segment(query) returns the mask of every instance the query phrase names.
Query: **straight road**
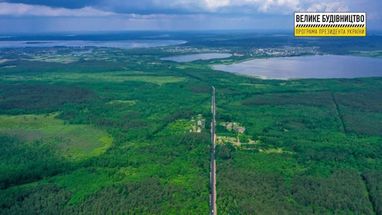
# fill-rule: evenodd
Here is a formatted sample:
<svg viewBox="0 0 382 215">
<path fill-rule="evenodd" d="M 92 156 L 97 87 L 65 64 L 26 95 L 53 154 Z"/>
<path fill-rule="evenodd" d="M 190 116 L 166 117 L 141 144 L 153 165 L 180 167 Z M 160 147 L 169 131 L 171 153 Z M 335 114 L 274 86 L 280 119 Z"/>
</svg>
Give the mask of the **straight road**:
<svg viewBox="0 0 382 215">
<path fill-rule="evenodd" d="M 216 121 L 215 117 L 216 113 L 215 92 L 215 88 L 216 87 L 212 86 L 212 90 L 211 109 L 212 116 L 211 125 L 211 148 L 210 169 L 210 198 L 210 210 L 211 208 L 210 214 L 213 215 L 217 215 L 216 200 L 216 162 L 215 158 L 216 140 L 215 128 L 216 126 Z"/>
</svg>

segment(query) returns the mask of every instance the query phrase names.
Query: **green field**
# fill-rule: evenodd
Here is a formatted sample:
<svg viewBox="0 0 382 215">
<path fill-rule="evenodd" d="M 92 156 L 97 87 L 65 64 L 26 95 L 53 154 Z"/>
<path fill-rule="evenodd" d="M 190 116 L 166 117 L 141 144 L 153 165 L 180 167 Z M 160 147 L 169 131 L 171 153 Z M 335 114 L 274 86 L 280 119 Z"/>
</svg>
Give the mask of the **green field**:
<svg viewBox="0 0 382 215">
<path fill-rule="evenodd" d="M 81 125 L 67 124 L 62 120 L 56 119 L 58 114 L 51 114 L 49 115 L 15 115 L 17 116 L 4 115 L 0 116 L 0 134 L 6 136 L 12 136 L 16 138 L 20 141 L 28 143 L 39 142 L 43 144 L 50 145 L 60 154 L 67 158 L 76 160 L 81 159 L 85 159 L 89 157 L 97 156 L 105 152 L 112 144 L 112 139 L 106 132 L 88 125 Z"/>
</svg>

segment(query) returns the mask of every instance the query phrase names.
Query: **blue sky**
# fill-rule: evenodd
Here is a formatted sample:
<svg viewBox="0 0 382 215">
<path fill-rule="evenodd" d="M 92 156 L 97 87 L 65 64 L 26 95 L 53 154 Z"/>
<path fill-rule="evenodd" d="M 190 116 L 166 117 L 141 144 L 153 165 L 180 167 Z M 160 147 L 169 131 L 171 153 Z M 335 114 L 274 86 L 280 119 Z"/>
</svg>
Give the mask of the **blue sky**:
<svg viewBox="0 0 382 215">
<path fill-rule="evenodd" d="M 272 30 L 282 29 L 287 30 L 292 28 L 293 18 L 293 11 L 344 11 L 368 12 L 368 30 L 382 30 L 382 1 L 378 0 L 323 0 L 319 1 L 313 0 L 124 0 L 7 0 L 0 0 L 0 33 L 45 32 L 112 31 L 139 30 L 228 30 L 232 29 L 253 30 L 267 29 Z"/>
</svg>

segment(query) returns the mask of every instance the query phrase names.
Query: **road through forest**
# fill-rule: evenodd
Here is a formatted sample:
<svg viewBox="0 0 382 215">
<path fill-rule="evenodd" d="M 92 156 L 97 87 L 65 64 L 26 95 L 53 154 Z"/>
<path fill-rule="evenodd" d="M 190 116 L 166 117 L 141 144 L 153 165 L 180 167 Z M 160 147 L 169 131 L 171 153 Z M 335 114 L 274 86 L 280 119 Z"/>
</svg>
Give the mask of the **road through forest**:
<svg viewBox="0 0 382 215">
<path fill-rule="evenodd" d="M 211 148 L 210 169 L 210 198 L 210 209 L 211 209 L 210 213 L 211 215 L 215 215 L 217 214 L 216 201 L 216 159 L 215 161 L 216 138 L 215 129 L 216 125 L 216 121 L 215 117 L 216 113 L 215 92 L 215 87 L 212 86 L 212 90 L 211 109 L 212 116 L 211 125 Z"/>
</svg>

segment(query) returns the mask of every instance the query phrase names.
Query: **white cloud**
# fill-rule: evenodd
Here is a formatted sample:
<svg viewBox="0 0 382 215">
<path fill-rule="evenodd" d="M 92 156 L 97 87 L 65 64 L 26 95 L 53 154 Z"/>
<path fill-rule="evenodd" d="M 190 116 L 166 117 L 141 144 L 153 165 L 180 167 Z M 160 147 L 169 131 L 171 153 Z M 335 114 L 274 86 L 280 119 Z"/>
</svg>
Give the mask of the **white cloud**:
<svg viewBox="0 0 382 215">
<path fill-rule="evenodd" d="M 112 12 L 108 12 L 92 8 L 93 7 L 85 7 L 78 9 L 56 8 L 40 5 L 33 5 L 18 3 L 12 3 L 0 2 L 0 16 L 45 16 L 62 17 L 66 16 L 73 17 L 71 16 L 81 17 L 102 16 L 106 16 L 113 15 L 116 14 Z"/>
<path fill-rule="evenodd" d="M 219 9 L 227 9 L 231 8 L 240 12 L 240 8 L 245 11 L 250 11 L 268 13 L 289 13 L 292 11 L 318 11 L 333 12 L 348 11 L 349 9 L 346 3 L 342 1 L 335 1 L 335 2 L 327 0 L 322 1 L 310 0 L 200 0 L 198 1 L 194 1 L 190 4 L 198 3 L 200 8 L 203 8 L 209 11 L 219 11 Z"/>
<path fill-rule="evenodd" d="M 309 6 L 309 8 L 307 8 L 307 11 L 312 12 L 344 12 L 349 11 L 349 9 L 344 3 L 340 2 L 323 2 L 319 3 L 315 3 Z"/>
<path fill-rule="evenodd" d="M 204 0 L 204 3 L 209 10 L 213 10 L 223 7 L 229 6 L 231 2 L 230 0 Z"/>
<path fill-rule="evenodd" d="M 292 11 L 322 11 L 331 12 L 347 11 L 349 10 L 347 6 L 344 2 L 340 1 L 332 2 L 334 1 L 319 1 L 318 3 L 314 0 L 203 0 L 198 3 L 202 5 L 200 7 L 215 11 L 219 9 L 231 8 L 236 9 L 246 9 L 252 11 L 256 11 L 266 13 L 289 13 Z"/>
<path fill-rule="evenodd" d="M 269 12 L 277 10 L 278 11 L 283 12 L 289 12 L 289 11 L 298 9 L 299 3 L 300 5 L 300 0 L 237 0 L 238 4 L 248 4 L 248 3 L 257 5 L 258 6 L 258 10 L 262 12 Z"/>
<path fill-rule="evenodd" d="M 282 12 L 283 11 L 289 12 L 289 11 L 297 9 L 300 3 L 300 0 L 200 0 L 198 1 L 189 1 L 189 4 L 197 4 L 199 8 L 212 12 L 217 12 L 220 10 L 226 11 L 230 9 L 234 12 L 249 11 L 257 12 L 259 11 L 264 13 L 278 11 Z"/>
<path fill-rule="evenodd" d="M 256 12 L 271 13 L 275 12 L 288 13 L 295 10 L 300 9 L 303 0 L 191 0 L 174 0 L 167 4 L 167 7 L 182 9 L 187 11 L 188 10 L 195 12 L 215 12 L 217 13 L 222 12 L 235 13 L 240 14 L 243 12 Z M 166 4 L 162 3 L 162 6 Z"/>
</svg>

